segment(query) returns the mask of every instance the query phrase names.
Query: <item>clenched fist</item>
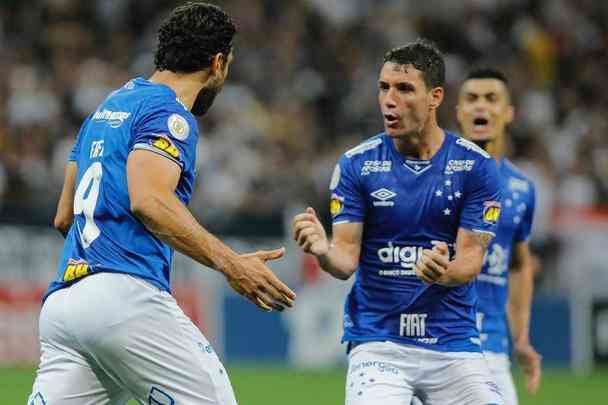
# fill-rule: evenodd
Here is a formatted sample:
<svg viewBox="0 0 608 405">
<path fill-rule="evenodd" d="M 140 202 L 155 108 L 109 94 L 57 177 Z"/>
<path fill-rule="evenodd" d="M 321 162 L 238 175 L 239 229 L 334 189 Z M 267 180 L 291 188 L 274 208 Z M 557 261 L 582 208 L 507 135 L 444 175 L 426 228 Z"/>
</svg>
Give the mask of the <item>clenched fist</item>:
<svg viewBox="0 0 608 405">
<path fill-rule="evenodd" d="M 428 249 L 423 250 L 421 257 L 419 258 L 415 268 L 416 274 L 421 280 L 428 284 L 438 283 L 439 284 L 446 282 L 448 265 L 450 263 L 448 246 L 443 242 L 439 243 L 436 243 L 432 250 Z"/>
<path fill-rule="evenodd" d="M 318 218 L 313 208 L 308 207 L 304 213 L 295 216 L 293 222 L 292 227 L 293 237 L 304 252 L 312 254 L 318 257 L 325 255 L 328 253 L 330 246 L 325 230 Z"/>
</svg>

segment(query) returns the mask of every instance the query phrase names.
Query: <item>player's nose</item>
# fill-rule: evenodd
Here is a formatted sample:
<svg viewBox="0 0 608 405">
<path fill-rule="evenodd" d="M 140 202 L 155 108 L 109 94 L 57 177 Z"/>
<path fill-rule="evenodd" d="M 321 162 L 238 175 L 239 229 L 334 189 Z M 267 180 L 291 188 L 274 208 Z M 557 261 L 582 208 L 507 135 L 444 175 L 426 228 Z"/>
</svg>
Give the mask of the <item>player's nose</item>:
<svg viewBox="0 0 608 405">
<path fill-rule="evenodd" d="M 389 92 L 385 97 L 383 101 L 383 104 L 388 108 L 395 108 L 397 105 L 397 103 L 394 96 L 392 95 L 390 91 Z"/>
</svg>

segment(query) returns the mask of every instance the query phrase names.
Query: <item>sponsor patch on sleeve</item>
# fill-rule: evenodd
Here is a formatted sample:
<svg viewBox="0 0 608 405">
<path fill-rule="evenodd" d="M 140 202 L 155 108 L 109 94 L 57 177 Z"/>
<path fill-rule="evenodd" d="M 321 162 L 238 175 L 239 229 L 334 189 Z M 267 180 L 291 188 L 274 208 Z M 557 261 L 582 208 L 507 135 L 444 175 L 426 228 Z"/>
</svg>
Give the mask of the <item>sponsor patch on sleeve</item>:
<svg viewBox="0 0 608 405">
<path fill-rule="evenodd" d="M 151 140 L 151 145 L 155 148 L 166 153 L 170 156 L 177 159 L 180 155 L 179 149 L 166 137 L 159 135 L 155 139 Z"/>
<path fill-rule="evenodd" d="M 334 217 L 335 217 L 341 213 L 343 209 L 344 203 L 344 197 L 338 196 L 338 195 L 334 193 L 331 195 L 330 206 L 330 212 L 333 218 Z"/>
<path fill-rule="evenodd" d="M 497 223 L 500 216 L 501 206 L 500 202 L 496 201 L 484 201 L 483 220 L 485 223 L 493 225 Z"/>
</svg>

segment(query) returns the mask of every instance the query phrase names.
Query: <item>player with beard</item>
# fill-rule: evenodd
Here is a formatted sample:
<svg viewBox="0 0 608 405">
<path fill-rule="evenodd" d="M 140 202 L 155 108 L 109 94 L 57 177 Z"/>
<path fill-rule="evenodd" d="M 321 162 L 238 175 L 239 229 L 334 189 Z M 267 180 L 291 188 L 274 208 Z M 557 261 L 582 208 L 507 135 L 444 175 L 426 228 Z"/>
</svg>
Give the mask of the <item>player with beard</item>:
<svg viewBox="0 0 608 405">
<path fill-rule="evenodd" d="M 28 405 L 124 404 L 132 397 L 145 404 L 237 404 L 225 370 L 206 339 L 179 307 L 170 293 L 170 274 L 174 249 L 224 274 L 232 287 L 264 310 L 281 309 L 292 304 L 295 294 L 273 275 L 264 262 L 282 257 L 283 249 L 239 255 L 201 227 L 186 207 L 194 187 L 196 150 L 199 135 L 195 116 L 206 112 L 221 89 L 233 58 L 232 43 L 236 30 L 232 19 L 219 7 L 203 3 L 189 3 L 175 9 L 160 27 L 158 48 L 155 57 L 156 71 L 149 79 L 135 78 L 110 94 L 82 125 L 66 169 L 66 175 L 54 224 L 66 237 L 56 277 L 46 293 L 40 317 L 41 360 Z"/>
<path fill-rule="evenodd" d="M 457 115 L 464 137 L 484 148 L 498 162 L 503 200 L 503 207 L 495 237 L 489 247 L 482 271 L 477 280 L 479 300 L 477 320 L 481 335 L 482 348 L 495 378 L 504 395 L 505 403 L 511 405 L 517 404 L 517 397 L 510 371 L 509 354 L 509 329 L 515 356 L 524 370 L 528 392 L 534 393 L 538 389 L 541 378 L 541 357 L 530 344 L 529 335 L 530 308 L 533 289 L 533 261 L 528 241 L 532 225 L 535 202 L 535 191 L 533 183 L 505 157 L 506 127 L 513 120 L 514 108 L 511 102 L 507 79 L 501 72 L 493 69 L 480 69 L 471 72 L 460 88 L 457 109 Z"/>
<path fill-rule="evenodd" d="M 480 271 L 486 249 L 492 237 L 500 211 L 497 167 L 494 159 L 476 145 L 438 127 L 436 114 L 444 95 L 445 67 L 443 57 L 434 45 L 425 40 L 419 40 L 387 52 L 379 74 L 378 101 L 384 120 L 384 131 L 346 152 L 337 163 L 330 185 L 333 236 L 330 242 L 314 210 L 310 208 L 294 217 L 293 237 L 305 252 L 315 255 L 324 271 L 339 279 L 347 279 L 356 273 L 356 279 L 345 305 L 343 341 L 349 342 L 349 366 L 346 385 L 346 404 L 351 405 L 408 405 L 415 394 L 427 404 L 501 404 L 502 400 L 481 352 L 475 316 L 476 290 L 473 282 Z"/>
</svg>

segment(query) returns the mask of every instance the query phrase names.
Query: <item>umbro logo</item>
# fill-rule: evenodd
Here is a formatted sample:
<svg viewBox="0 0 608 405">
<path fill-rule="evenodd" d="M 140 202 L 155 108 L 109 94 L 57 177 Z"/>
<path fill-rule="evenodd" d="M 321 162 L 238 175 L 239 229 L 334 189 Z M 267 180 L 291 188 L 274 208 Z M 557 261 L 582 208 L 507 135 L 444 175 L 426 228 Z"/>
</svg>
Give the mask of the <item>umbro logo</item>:
<svg viewBox="0 0 608 405">
<path fill-rule="evenodd" d="M 394 201 L 389 201 L 397 195 L 396 193 L 392 191 L 385 188 L 381 188 L 369 194 L 377 200 L 372 202 L 374 206 L 394 206 Z"/>
</svg>

